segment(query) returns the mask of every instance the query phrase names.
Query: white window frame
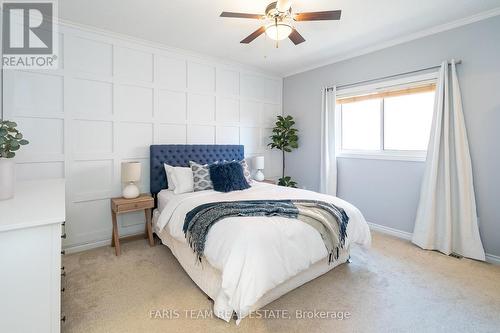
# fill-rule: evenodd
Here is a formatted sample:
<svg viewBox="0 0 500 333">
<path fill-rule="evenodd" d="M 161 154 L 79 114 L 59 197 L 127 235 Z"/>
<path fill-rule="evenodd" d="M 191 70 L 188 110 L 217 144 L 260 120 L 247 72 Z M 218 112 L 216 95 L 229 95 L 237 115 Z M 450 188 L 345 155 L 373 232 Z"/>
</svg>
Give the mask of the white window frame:
<svg viewBox="0 0 500 333">
<path fill-rule="evenodd" d="M 426 159 L 427 151 L 420 151 L 390 150 L 384 149 L 384 114 L 382 104 L 380 110 L 381 114 L 380 119 L 381 123 L 380 134 L 380 150 L 354 150 L 342 149 L 342 112 L 336 108 L 335 113 L 335 138 L 336 156 L 340 158 L 349 158 L 372 159 L 410 161 L 424 162 Z M 382 81 L 370 84 L 350 87 L 344 89 L 340 88 L 337 91 L 336 98 L 343 98 L 350 97 L 367 93 L 372 93 L 378 90 L 382 90 L 393 87 L 403 88 L 408 88 L 428 83 L 437 83 L 438 71 L 428 73 L 389 80 Z"/>
</svg>

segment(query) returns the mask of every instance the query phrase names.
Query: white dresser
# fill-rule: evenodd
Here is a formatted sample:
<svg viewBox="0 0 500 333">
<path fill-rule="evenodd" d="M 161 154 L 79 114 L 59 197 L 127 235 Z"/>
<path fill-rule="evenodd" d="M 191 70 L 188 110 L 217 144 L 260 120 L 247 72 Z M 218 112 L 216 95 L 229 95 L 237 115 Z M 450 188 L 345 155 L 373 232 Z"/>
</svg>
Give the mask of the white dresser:
<svg viewBox="0 0 500 333">
<path fill-rule="evenodd" d="M 59 332 L 61 324 L 61 249 L 62 227 L 65 221 L 65 182 L 61 179 L 49 180 L 20 182 L 16 183 L 16 193 L 13 199 L 0 201 L 0 332 L 7 332 L 11 333 L 20 332 L 24 333 L 33 332 L 41 333 L 48 332 Z"/>
</svg>

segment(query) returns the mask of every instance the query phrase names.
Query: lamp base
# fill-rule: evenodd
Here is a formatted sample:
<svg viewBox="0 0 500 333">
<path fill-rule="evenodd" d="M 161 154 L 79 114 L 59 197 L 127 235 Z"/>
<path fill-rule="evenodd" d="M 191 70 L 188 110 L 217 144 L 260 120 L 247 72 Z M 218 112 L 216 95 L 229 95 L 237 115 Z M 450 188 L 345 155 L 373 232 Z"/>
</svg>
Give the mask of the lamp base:
<svg viewBox="0 0 500 333">
<path fill-rule="evenodd" d="M 261 169 L 258 169 L 255 175 L 254 179 L 257 181 L 262 181 L 266 178 L 265 177 Z"/>
<path fill-rule="evenodd" d="M 124 187 L 122 192 L 122 196 L 127 199 L 131 199 L 139 197 L 140 193 L 139 189 L 135 183 L 131 182 L 132 183 L 129 183 Z"/>
</svg>

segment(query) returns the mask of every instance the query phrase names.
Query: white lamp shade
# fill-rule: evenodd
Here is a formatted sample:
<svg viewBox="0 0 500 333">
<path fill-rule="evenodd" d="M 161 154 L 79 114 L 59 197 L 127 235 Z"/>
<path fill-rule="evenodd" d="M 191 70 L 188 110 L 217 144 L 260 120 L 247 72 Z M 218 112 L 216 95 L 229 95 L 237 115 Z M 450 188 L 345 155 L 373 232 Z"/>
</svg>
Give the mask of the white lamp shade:
<svg viewBox="0 0 500 333">
<path fill-rule="evenodd" d="M 122 162 L 121 167 L 121 172 L 122 182 L 136 182 L 140 181 L 141 177 L 141 172 L 142 166 L 140 162 Z"/>
<path fill-rule="evenodd" d="M 264 156 L 258 156 L 254 158 L 254 168 L 258 170 L 263 170 L 264 168 Z"/>
</svg>

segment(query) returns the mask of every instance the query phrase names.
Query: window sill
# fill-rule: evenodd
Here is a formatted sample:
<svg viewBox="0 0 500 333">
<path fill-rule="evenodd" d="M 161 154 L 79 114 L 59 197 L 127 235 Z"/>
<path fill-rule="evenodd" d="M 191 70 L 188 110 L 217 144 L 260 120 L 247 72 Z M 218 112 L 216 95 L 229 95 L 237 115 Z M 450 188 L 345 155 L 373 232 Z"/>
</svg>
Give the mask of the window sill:
<svg viewBox="0 0 500 333">
<path fill-rule="evenodd" d="M 337 158 L 356 159 L 384 160 L 400 161 L 419 162 L 426 162 L 426 155 L 414 155 L 400 154 L 402 155 L 394 154 L 385 154 L 363 153 L 347 153 L 343 152 L 337 154 Z"/>
</svg>

